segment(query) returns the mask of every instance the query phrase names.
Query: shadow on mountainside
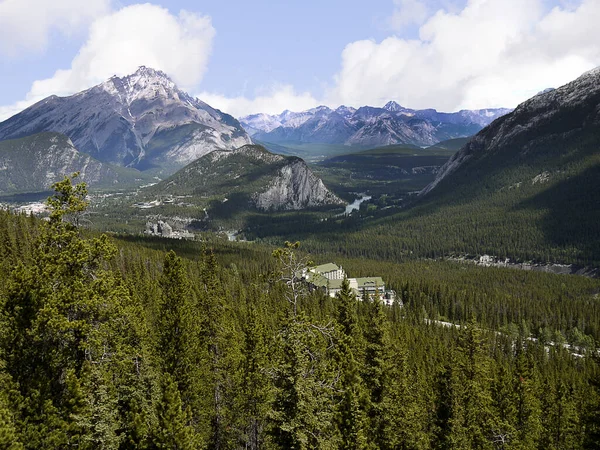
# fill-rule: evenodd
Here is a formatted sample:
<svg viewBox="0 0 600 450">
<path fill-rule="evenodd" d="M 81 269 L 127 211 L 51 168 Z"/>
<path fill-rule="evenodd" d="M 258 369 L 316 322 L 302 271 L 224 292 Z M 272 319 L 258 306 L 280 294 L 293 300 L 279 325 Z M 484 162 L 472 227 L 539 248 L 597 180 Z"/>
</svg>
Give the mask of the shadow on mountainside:
<svg viewBox="0 0 600 450">
<path fill-rule="evenodd" d="M 596 164 L 584 170 L 578 174 L 557 182 L 539 194 L 518 204 L 515 209 L 532 209 L 545 211 L 538 225 L 549 245 L 563 249 L 565 254 L 575 258 L 585 265 L 597 262 L 600 254 L 600 190 L 598 184 L 600 177 L 600 164 Z"/>
</svg>

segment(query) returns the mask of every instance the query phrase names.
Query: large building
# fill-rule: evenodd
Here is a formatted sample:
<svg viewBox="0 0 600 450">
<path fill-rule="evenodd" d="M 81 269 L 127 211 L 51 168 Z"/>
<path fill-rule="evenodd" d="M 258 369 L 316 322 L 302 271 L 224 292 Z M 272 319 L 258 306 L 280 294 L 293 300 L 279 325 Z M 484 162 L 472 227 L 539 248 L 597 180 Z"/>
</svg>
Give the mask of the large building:
<svg viewBox="0 0 600 450">
<path fill-rule="evenodd" d="M 342 282 L 348 276 L 343 268 L 333 263 L 329 263 L 308 268 L 303 273 L 303 277 L 312 289 L 319 289 L 333 297 L 341 290 Z M 364 277 L 360 278 L 348 278 L 349 283 L 351 288 L 357 297 L 362 300 L 366 297 L 373 298 L 376 294 L 387 304 L 392 304 L 395 298 L 395 292 L 386 289 L 385 283 L 381 277 Z"/>
</svg>

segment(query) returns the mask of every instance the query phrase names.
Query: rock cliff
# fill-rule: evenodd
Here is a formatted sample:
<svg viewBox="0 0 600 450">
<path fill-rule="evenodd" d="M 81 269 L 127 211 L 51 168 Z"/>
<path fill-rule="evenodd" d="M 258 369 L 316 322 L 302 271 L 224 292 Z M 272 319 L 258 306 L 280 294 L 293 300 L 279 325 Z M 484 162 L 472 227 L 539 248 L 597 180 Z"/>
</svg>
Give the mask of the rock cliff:
<svg viewBox="0 0 600 450">
<path fill-rule="evenodd" d="M 327 189 L 320 178 L 316 177 L 303 160 L 296 157 L 286 157 L 271 153 L 261 146 L 247 145 L 232 151 L 214 151 L 202 157 L 167 179 L 145 190 L 145 197 L 174 196 L 183 196 L 227 206 L 236 212 L 250 207 L 266 210 L 293 210 L 328 205 L 343 204 L 344 202 Z"/>
<path fill-rule="evenodd" d="M 343 202 L 330 191 L 326 187 L 321 179 L 315 176 L 307 166 L 304 161 L 297 159 L 290 162 L 279 170 L 279 174 L 272 180 L 266 191 L 253 195 L 257 208 L 265 210 L 296 210 L 330 204 L 340 204 Z"/>
</svg>

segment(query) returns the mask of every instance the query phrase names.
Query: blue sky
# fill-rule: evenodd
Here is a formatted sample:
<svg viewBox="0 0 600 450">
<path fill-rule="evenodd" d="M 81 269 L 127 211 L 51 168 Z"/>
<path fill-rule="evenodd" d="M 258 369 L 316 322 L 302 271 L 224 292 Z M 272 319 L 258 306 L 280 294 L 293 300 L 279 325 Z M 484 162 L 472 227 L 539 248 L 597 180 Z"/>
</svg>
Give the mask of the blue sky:
<svg viewBox="0 0 600 450">
<path fill-rule="evenodd" d="M 264 0 L 252 1 L 236 0 L 226 1 L 163 0 L 147 2 L 165 7 L 174 15 L 183 9 L 209 15 L 216 30 L 209 67 L 201 84 L 202 90 L 217 91 L 232 95 L 242 95 L 258 87 L 278 82 L 290 83 L 302 90 L 308 89 L 318 91 L 339 68 L 339 56 L 345 45 L 355 40 L 369 38 L 380 40 L 391 34 L 388 19 L 395 6 L 388 0 L 330 0 L 282 1 Z M 2 59 L 0 75 L 0 105 L 20 100 L 35 80 L 52 76 L 55 70 L 68 67 L 86 38 L 84 32 L 68 38 L 55 33 L 46 51 L 29 53 L 13 59 Z M 113 3 L 117 8 L 141 2 L 121 0 Z"/>
<path fill-rule="evenodd" d="M 391 99 L 410 107 L 433 107 L 442 110 L 506 106 L 511 107 L 542 89 L 561 85 L 600 63 L 599 0 L 388 0 L 218 1 L 160 0 L 142 4 L 132 0 L 0 0 L 0 119 L 52 93 L 67 95 L 96 84 L 114 73 L 125 75 L 138 63 L 157 67 L 169 73 L 179 85 L 211 104 L 239 116 L 251 112 L 279 112 L 283 109 L 302 109 L 320 104 L 380 105 Z"/>
</svg>

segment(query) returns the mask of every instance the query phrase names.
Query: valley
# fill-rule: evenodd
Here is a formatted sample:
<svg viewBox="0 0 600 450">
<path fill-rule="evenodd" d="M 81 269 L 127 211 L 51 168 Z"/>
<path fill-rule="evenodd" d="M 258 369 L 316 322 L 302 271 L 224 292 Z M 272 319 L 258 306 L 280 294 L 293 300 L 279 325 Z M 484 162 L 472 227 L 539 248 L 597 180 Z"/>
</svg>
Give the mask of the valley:
<svg viewBox="0 0 600 450">
<path fill-rule="evenodd" d="M 600 177 L 600 68 L 561 87 L 541 93 L 513 108 L 482 109 L 443 113 L 433 109 L 410 109 L 390 100 L 384 107 L 318 107 L 303 111 L 243 116 L 239 120 L 182 91 L 166 73 L 142 66 L 133 74 L 114 77 L 70 97 L 51 96 L 0 123 L 0 417 L 0 447 L 5 435 L 23 448 L 97 448 L 268 449 L 497 449 L 594 448 L 600 407 L 598 350 L 600 339 Z"/>
</svg>

